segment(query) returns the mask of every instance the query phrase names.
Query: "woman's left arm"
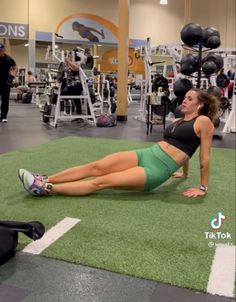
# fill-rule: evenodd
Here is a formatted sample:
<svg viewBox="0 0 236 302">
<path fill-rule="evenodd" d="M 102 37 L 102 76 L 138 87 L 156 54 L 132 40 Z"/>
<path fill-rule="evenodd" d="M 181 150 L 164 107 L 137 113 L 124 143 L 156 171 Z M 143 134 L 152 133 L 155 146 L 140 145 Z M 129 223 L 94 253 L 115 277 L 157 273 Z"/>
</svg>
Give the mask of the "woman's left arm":
<svg viewBox="0 0 236 302">
<path fill-rule="evenodd" d="M 198 188 L 190 188 L 183 192 L 183 195 L 189 197 L 195 197 L 203 195 L 205 195 L 207 191 L 208 187 L 209 170 L 210 156 L 210 150 L 214 131 L 214 127 L 212 123 L 209 118 L 205 117 L 202 117 L 200 122 L 199 125 L 199 131 L 201 143 L 200 144 L 200 151 L 199 155 L 200 165 L 200 184 Z"/>
</svg>

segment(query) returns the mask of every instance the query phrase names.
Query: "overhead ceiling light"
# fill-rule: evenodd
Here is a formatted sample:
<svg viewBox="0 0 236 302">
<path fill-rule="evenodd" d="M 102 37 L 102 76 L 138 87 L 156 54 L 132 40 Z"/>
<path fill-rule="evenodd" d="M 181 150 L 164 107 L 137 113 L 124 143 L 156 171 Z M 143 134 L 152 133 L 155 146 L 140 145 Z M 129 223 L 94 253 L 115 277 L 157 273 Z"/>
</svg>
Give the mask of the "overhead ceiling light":
<svg viewBox="0 0 236 302">
<path fill-rule="evenodd" d="M 27 47 L 29 46 L 29 43 L 25 43 L 24 46 Z"/>
<path fill-rule="evenodd" d="M 167 5 L 168 4 L 168 0 L 160 0 L 160 4 L 163 5 Z"/>
</svg>

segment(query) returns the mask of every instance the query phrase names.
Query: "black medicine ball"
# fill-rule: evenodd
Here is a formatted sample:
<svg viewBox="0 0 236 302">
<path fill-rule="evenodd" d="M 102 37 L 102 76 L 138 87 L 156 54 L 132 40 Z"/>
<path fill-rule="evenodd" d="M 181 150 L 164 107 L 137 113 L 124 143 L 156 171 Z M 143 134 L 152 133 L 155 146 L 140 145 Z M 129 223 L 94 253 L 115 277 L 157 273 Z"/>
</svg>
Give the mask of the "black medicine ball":
<svg viewBox="0 0 236 302">
<path fill-rule="evenodd" d="M 214 61 L 207 61 L 203 63 L 202 67 L 202 71 L 203 71 L 205 75 L 210 75 L 217 72 L 217 66 Z"/>
<path fill-rule="evenodd" d="M 206 46 L 209 38 L 213 36 L 218 36 L 220 39 L 220 34 L 218 30 L 216 28 L 212 27 L 205 27 L 207 28 L 203 28 L 202 33 L 202 38 L 203 46 L 207 47 L 209 46 Z"/>
<path fill-rule="evenodd" d="M 175 96 L 180 98 L 184 98 L 185 94 L 192 88 L 193 88 L 193 86 L 191 82 L 187 79 L 180 79 L 178 80 L 174 83 L 173 88 Z"/>
<path fill-rule="evenodd" d="M 190 76 L 188 75 L 190 75 L 194 72 L 197 71 L 192 67 L 194 66 L 188 63 L 183 63 L 185 64 L 181 64 L 180 68 L 180 72 L 184 75 Z"/>
<path fill-rule="evenodd" d="M 221 41 L 219 36 L 212 36 L 207 40 L 207 44 L 206 42 L 205 47 L 212 49 L 216 49 L 217 48 L 221 45 Z"/>
<path fill-rule="evenodd" d="M 190 53 L 191 54 L 188 54 L 181 59 L 180 66 L 180 72 L 185 75 L 190 75 L 198 70 L 198 56 Z"/>
<path fill-rule="evenodd" d="M 224 64 L 223 58 L 219 55 L 217 55 L 213 53 L 208 53 L 206 57 L 202 60 L 203 63 L 207 61 L 211 61 L 215 62 L 215 63 L 217 67 L 217 72 L 221 70 L 223 68 Z"/>
<path fill-rule="evenodd" d="M 230 82 L 227 76 L 228 75 L 226 75 L 222 73 L 223 74 L 219 74 L 216 79 L 216 83 L 218 87 L 223 88 L 227 88 L 227 86 L 228 86 Z"/>
<path fill-rule="evenodd" d="M 176 118 L 180 118 L 184 117 L 184 113 L 182 111 L 182 105 L 178 105 L 180 106 L 177 106 L 174 112 L 175 119 Z"/>
<path fill-rule="evenodd" d="M 164 89 L 162 90 L 164 90 L 168 89 L 169 85 L 168 83 L 168 79 L 162 76 L 158 76 L 153 79 L 152 91 L 158 91 L 158 87 L 159 89 L 160 87 Z"/>
<path fill-rule="evenodd" d="M 183 57 L 182 58 L 180 64 L 188 63 L 192 65 L 194 67 L 192 68 L 197 68 L 198 66 L 198 56 L 194 54 L 190 53 L 188 54 Z"/>
<path fill-rule="evenodd" d="M 189 46 L 193 46 L 199 44 L 200 42 L 201 44 L 203 32 L 202 34 L 202 28 L 199 24 L 195 23 L 189 23 L 182 28 L 180 35 L 181 35 L 181 39 L 185 44 Z"/>
</svg>

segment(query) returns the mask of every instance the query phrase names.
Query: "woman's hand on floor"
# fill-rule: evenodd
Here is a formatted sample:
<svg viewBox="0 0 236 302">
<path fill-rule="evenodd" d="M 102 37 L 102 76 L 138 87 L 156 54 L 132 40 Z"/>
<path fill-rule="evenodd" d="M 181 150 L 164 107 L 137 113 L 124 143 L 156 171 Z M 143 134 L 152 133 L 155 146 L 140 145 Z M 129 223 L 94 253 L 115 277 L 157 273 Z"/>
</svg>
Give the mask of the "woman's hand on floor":
<svg viewBox="0 0 236 302">
<path fill-rule="evenodd" d="M 207 193 L 203 191 L 198 188 L 190 188 L 182 192 L 182 195 L 186 197 L 194 197 L 203 196 Z"/>
<path fill-rule="evenodd" d="M 189 176 L 187 175 L 182 172 L 174 172 L 172 175 L 173 178 L 185 178 L 185 179 Z"/>
</svg>

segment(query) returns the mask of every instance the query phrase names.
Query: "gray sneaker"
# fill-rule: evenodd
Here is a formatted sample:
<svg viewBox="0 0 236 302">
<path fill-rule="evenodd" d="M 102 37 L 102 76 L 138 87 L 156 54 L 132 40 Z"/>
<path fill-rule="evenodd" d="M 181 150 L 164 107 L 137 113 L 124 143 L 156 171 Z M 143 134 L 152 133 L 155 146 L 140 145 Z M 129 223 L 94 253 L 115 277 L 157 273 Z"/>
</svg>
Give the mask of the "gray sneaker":
<svg viewBox="0 0 236 302">
<path fill-rule="evenodd" d="M 50 193 L 52 188 L 52 184 L 40 180 L 27 170 L 24 170 L 23 176 L 23 180 L 22 180 L 25 190 L 33 195 L 40 196 L 50 195 L 48 194 Z"/>
</svg>

